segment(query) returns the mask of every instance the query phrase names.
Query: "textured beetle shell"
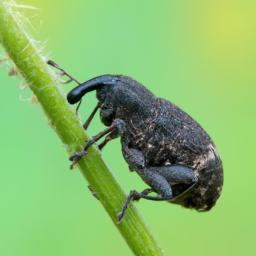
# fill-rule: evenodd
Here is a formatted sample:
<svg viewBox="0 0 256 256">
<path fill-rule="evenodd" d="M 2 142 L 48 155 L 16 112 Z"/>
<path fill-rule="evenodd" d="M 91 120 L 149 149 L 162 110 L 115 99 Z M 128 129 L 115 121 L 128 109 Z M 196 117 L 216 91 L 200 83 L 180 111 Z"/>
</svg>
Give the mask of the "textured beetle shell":
<svg viewBox="0 0 256 256">
<path fill-rule="evenodd" d="M 174 104 L 164 99 L 155 97 L 151 92 L 138 82 L 129 77 L 123 76 L 114 76 L 118 79 L 115 85 L 103 87 L 97 94 L 98 99 L 104 101 L 104 106 L 115 110 L 113 117 L 124 120 L 127 124 L 129 147 L 136 149 L 142 152 L 145 159 L 145 165 L 153 167 L 168 165 L 180 165 L 188 167 L 192 169 L 199 179 L 196 185 L 182 196 L 171 202 L 189 208 L 194 208 L 200 211 L 209 210 L 214 206 L 221 193 L 223 182 L 223 167 L 217 150 L 211 138 L 199 124 L 191 117 Z M 173 192 L 177 195 L 186 190 L 189 186 L 185 184 L 172 184 Z"/>
</svg>

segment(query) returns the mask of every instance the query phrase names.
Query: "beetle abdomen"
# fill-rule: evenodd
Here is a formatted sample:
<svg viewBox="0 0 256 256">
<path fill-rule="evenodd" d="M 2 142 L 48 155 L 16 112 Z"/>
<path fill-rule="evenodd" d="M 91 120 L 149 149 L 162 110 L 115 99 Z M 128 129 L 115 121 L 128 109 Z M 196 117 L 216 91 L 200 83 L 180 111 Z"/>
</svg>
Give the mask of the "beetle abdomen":
<svg viewBox="0 0 256 256">
<path fill-rule="evenodd" d="M 180 198 L 171 202 L 172 203 L 181 205 L 187 208 L 193 208 L 199 211 L 209 211 L 216 203 L 221 193 L 223 185 L 223 165 L 216 148 L 212 143 L 208 147 L 209 150 L 207 154 L 202 156 L 198 159 L 198 163 L 194 170 L 195 173 L 199 179 L 196 186 L 188 193 Z"/>
</svg>

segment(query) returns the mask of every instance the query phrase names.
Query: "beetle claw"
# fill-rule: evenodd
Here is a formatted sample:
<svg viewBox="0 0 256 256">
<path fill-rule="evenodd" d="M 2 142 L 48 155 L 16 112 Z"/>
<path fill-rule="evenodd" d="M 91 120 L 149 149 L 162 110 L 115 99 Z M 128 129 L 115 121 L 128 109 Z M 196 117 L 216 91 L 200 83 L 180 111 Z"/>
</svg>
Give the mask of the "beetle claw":
<svg viewBox="0 0 256 256">
<path fill-rule="evenodd" d="M 87 154 L 87 152 L 83 151 L 79 152 L 78 152 L 73 155 L 74 156 L 69 157 L 69 160 L 74 162 L 78 162 L 81 158 L 83 156 Z"/>
<path fill-rule="evenodd" d="M 70 166 L 70 170 L 72 170 L 77 167 L 77 162 L 73 162 Z"/>
<path fill-rule="evenodd" d="M 118 213 L 117 216 L 117 223 L 121 223 L 120 222 L 124 216 L 125 212 L 122 212 L 122 211 Z"/>
<path fill-rule="evenodd" d="M 83 156 L 87 154 L 87 152 L 85 151 L 80 151 L 82 152 L 78 152 L 73 155 L 74 156 L 69 157 L 69 160 L 72 161 L 73 161 L 73 162 L 70 167 L 71 170 L 75 168 L 77 164 L 77 163 L 82 157 Z"/>
</svg>

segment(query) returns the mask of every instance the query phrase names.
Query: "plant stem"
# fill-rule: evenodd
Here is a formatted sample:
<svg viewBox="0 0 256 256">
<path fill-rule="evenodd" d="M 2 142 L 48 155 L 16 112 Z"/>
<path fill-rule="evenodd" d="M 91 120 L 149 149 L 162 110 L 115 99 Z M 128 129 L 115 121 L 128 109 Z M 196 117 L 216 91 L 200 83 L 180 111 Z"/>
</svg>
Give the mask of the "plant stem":
<svg viewBox="0 0 256 256">
<path fill-rule="evenodd" d="M 74 111 L 63 96 L 60 89 L 58 79 L 44 61 L 30 37 L 28 30 L 17 17 L 17 12 L 12 11 L 13 1 L 0 0 L 0 41 L 9 56 L 37 98 L 51 126 L 60 138 L 70 156 L 81 149 L 81 145 L 85 147 L 85 141 L 89 141 L 89 137 L 84 130 Z M 117 225 L 117 213 L 120 212 L 123 203 L 126 198 L 126 194 L 109 169 L 96 148 L 91 146 L 88 155 L 79 161 L 78 166 L 81 172 L 96 193 L 105 209 L 115 225 L 135 255 L 165 255 L 160 245 L 155 239 L 153 234 L 132 203 L 130 204 L 122 221 Z"/>
</svg>

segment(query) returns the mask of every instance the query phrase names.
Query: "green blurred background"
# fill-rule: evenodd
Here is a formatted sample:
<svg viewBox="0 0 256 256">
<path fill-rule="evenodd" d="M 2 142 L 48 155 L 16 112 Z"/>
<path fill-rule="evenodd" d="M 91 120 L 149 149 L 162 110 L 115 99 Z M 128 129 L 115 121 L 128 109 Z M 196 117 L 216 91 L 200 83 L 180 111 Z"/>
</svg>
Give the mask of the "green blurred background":
<svg viewBox="0 0 256 256">
<path fill-rule="evenodd" d="M 74 76 L 81 82 L 102 74 L 125 74 L 141 82 L 157 96 L 166 98 L 179 106 L 199 122 L 211 136 L 216 144 L 224 164 L 224 186 L 222 195 L 216 207 L 210 213 L 200 213 L 163 202 L 154 202 L 143 200 L 136 205 L 168 255 L 256 255 L 255 234 L 256 223 L 255 198 L 255 183 L 256 177 L 255 164 L 256 66 L 256 0 L 198 0 L 164 1 L 142 0 L 138 1 L 96 0 L 75 0 L 71 1 L 49 0 L 23 0 L 23 4 L 33 5 L 41 9 L 40 11 L 19 9 L 29 16 L 38 31 L 36 38 L 42 41 L 49 39 L 43 52 Z M 47 124 L 39 104 L 31 107 L 29 101 L 23 101 L 18 98 L 27 99 L 32 95 L 28 88 L 22 92 L 19 88 L 22 79 L 8 77 L 5 69 L 0 66 L 1 131 L 0 135 L 1 151 L 0 194 L 0 255 L 6 256 L 75 255 L 131 255 L 130 251 L 101 205 L 91 195 L 87 188 L 87 184 L 78 170 L 70 171 L 66 153 L 57 137 Z M 121 153 L 120 141 L 116 140 L 110 143 L 103 151 L 104 158 L 127 193 L 132 189 L 141 190 L 146 186 L 135 173 L 130 173 Z M 97 103 L 94 93 L 86 95 L 80 110 L 81 117 L 84 121 Z M 105 128 L 96 117 L 89 128 L 89 134 L 94 135 Z M 69 84 L 63 86 L 67 92 L 76 85 Z"/>
</svg>

